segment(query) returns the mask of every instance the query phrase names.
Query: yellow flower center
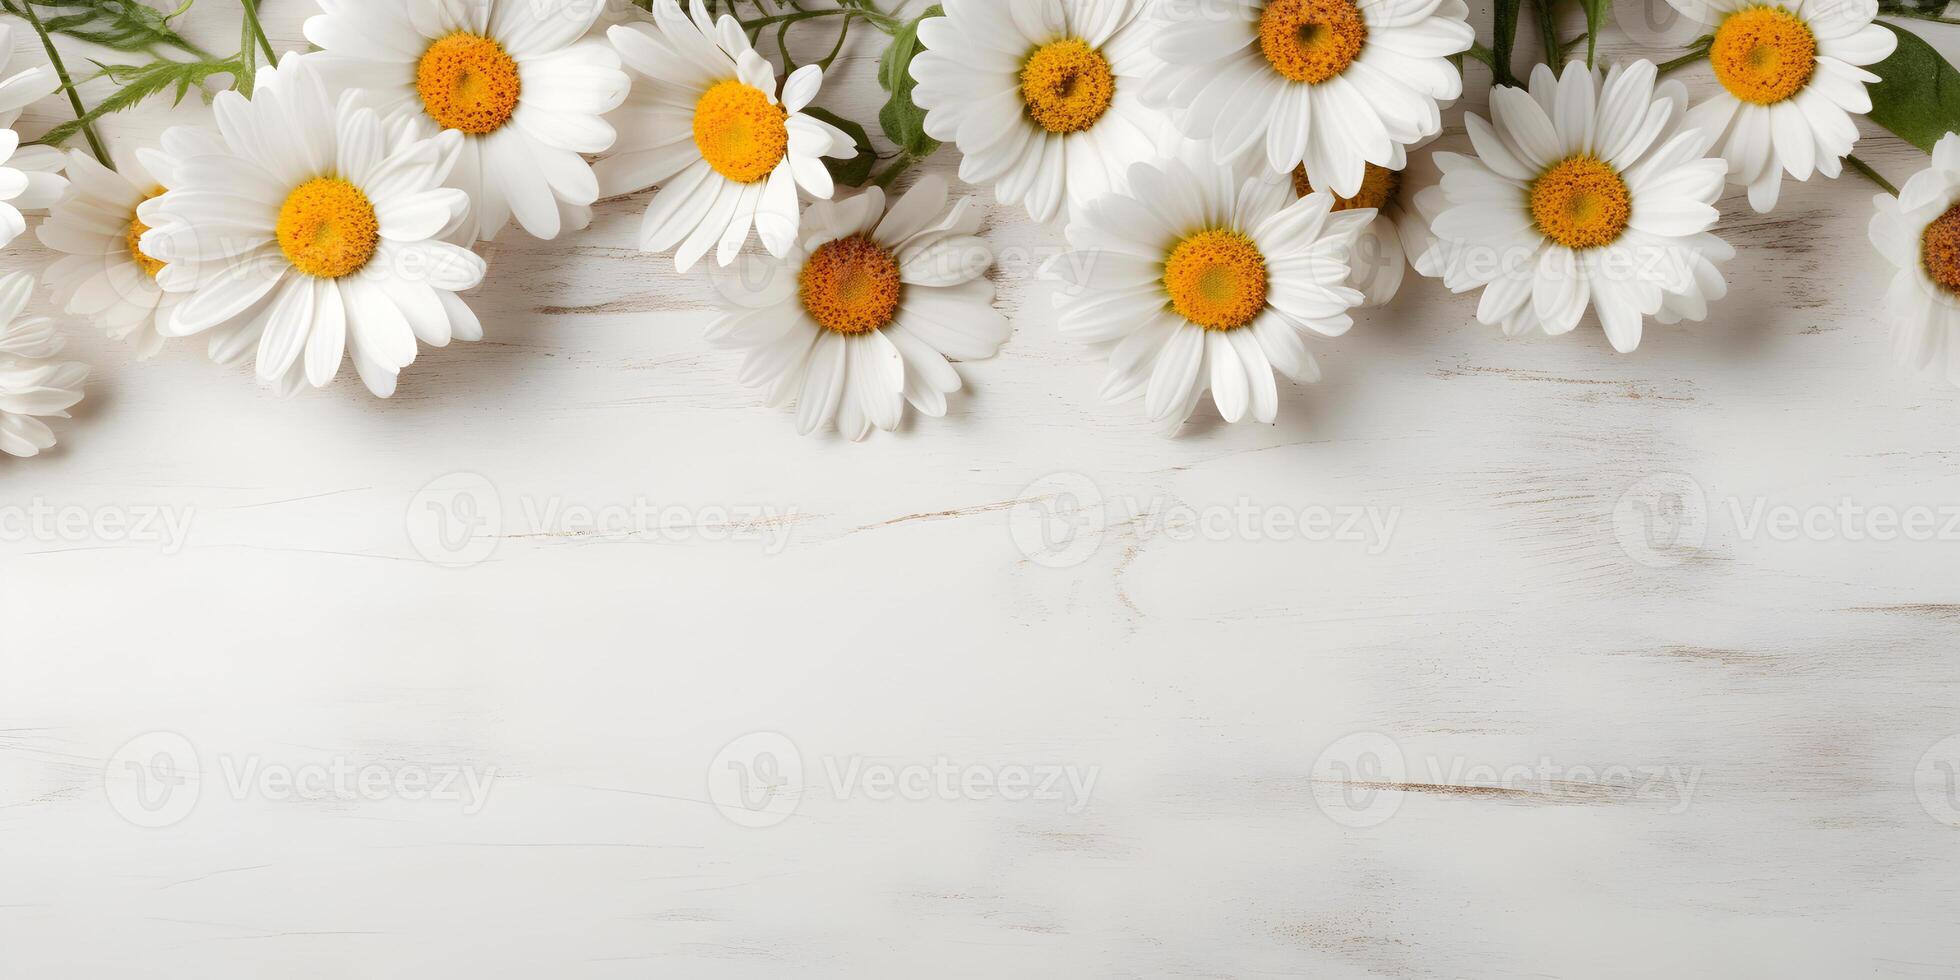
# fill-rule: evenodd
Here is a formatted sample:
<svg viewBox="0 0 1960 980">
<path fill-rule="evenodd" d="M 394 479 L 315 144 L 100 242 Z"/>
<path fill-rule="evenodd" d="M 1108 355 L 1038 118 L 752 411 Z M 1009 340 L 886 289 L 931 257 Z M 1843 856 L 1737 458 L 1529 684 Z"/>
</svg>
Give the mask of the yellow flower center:
<svg viewBox="0 0 1960 980">
<path fill-rule="evenodd" d="M 704 159 L 721 175 L 737 183 L 753 183 L 767 177 L 786 156 L 788 146 L 787 113 L 780 105 L 771 102 L 767 93 L 735 79 L 714 84 L 696 103 L 693 125 L 694 140 Z"/>
<path fill-rule="evenodd" d="M 1617 240 L 1627 227 L 1631 213 L 1631 195 L 1622 177 L 1611 166 L 1588 154 L 1578 154 L 1551 166 L 1529 185 L 1528 197 L 1531 214 L 1538 231 L 1559 245 L 1576 250 L 1605 246 Z"/>
<path fill-rule="evenodd" d="M 417 88 L 427 114 L 443 127 L 475 135 L 487 134 L 504 126 L 515 111 L 522 87 L 517 63 L 495 40 L 476 34 L 458 31 L 436 41 L 424 52 L 417 65 Z"/>
<path fill-rule="evenodd" d="M 809 257 L 800 275 L 800 299 L 806 311 L 823 327 L 836 333 L 850 335 L 867 333 L 892 323 L 901 294 L 900 272 L 896 257 L 888 250 L 862 235 L 825 242 Z"/>
<path fill-rule="evenodd" d="M 301 185 L 290 194 L 280 208 L 274 232 L 283 252 L 297 270 L 321 278 L 339 278 L 361 270 L 373 256 L 379 243 L 378 217 L 366 194 L 349 182 L 336 177 L 321 177 Z"/>
<path fill-rule="evenodd" d="M 1950 292 L 1960 292 L 1960 204 L 1949 208 L 1924 229 L 1921 240 L 1921 261 L 1926 272 L 1933 281 Z"/>
<path fill-rule="evenodd" d="M 1163 282 L 1173 308 L 1182 318 L 1210 330 L 1229 331 L 1248 325 L 1263 311 L 1268 293 L 1268 271 L 1264 258 L 1251 238 L 1233 231 L 1216 229 L 1199 232 L 1182 240 L 1170 253 L 1166 261 Z"/>
<path fill-rule="evenodd" d="M 1062 134 L 1081 132 L 1093 126 L 1110 108 L 1114 96 L 1115 78 L 1106 58 L 1082 40 L 1068 39 L 1050 43 L 1035 50 L 1025 63 L 1021 72 L 1021 92 L 1030 115 L 1045 131 Z"/>
<path fill-rule="evenodd" d="M 1359 55 L 1367 35 L 1366 25 L 1354 0 L 1273 0 L 1265 8 L 1259 21 L 1259 39 L 1262 53 L 1280 75 L 1297 82 L 1317 85 L 1341 74 Z"/>
<path fill-rule="evenodd" d="M 1725 18 L 1715 32 L 1709 55 L 1715 76 L 1727 91 L 1743 102 L 1765 105 L 1781 102 L 1802 90 L 1816 70 L 1817 40 L 1807 24 L 1789 11 L 1776 7 L 1758 6 L 1741 10 Z"/>
<path fill-rule="evenodd" d="M 1393 202 L 1400 188 L 1401 172 L 1366 163 L 1362 186 L 1354 197 L 1334 196 L 1333 212 L 1359 208 L 1381 209 Z M 1304 197 L 1313 192 L 1313 187 L 1303 165 L 1296 167 L 1292 175 L 1292 181 L 1297 196 Z"/>
<path fill-rule="evenodd" d="M 132 209 L 125 240 L 126 247 L 131 257 L 139 268 L 154 279 L 165 265 L 163 261 L 152 258 L 142 251 L 139 245 L 140 237 L 150 229 L 137 215 L 135 209 Z M 154 188 L 145 195 L 145 200 L 154 198 L 164 193 L 165 189 L 160 186 Z"/>
</svg>

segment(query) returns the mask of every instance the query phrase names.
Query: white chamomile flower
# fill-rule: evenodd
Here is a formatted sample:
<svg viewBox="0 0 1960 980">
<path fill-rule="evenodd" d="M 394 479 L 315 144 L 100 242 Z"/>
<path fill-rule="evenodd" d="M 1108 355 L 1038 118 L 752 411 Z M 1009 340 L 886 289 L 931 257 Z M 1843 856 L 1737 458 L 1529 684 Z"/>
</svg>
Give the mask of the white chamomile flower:
<svg viewBox="0 0 1960 980">
<path fill-rule="evenodd" d="M 486 271 L 481 257 L 444 240 L 468 215 L 467 195 L 443 184 L 463 139 L 452 130 L 424 140 L 400 126 L 390 138 L 375 111 L 348 92 L 335 108 L 309 59 L 289 53 L 276 68 L 261 68 L 250 101 L 234 92 L 219 93 L 213 105 L 222 142 L 179 161 L 169 190 L 139 205 L 137 215 L 148 227 L 137 247 L 163 265 L 156 280 L 167 291 L 185 294 L 172 310 L 163 332 L 176 337 L 211 331 L 211 355 L 226 364 L 256 350 L 257 376 L 289 394 L 305 382 L 321 388 L 334 378 L 345 354 L 369 389 L 380 398 L 393 394 L 399 371 L 416 359 L 418 340 L 432 346 L 482 338 L 480 322 L 457 293 L 477 286 Z"/>
<path fill-rule="evenodd" d="M 142 252 L 139 239 L 149 228 L 136 213 L 143 202 L 159 195 L 173 182 L 178 157 L 222 151 L 214 136 L 203 130 L 181 127 L 170 130 L 163 147 L 140 149 L 117 170 L 109 170 L 84 151 L 68 151 L 65 169 L 70 186 L 37 230 L 40 242 L 63 255 L 44 270 L 42 280 L 52 288 L 54 302 L 67 313 L 96 319 L 113 339 L 133 340 L 139 360 L 155 355 L 165 341 L 164 326 L 181 294 L 165 292 L 155 280 L 164 263 Z"/>
<path fill-rule="evenodd" d="M 1025 208 L 1036 221 L 1045 222 L 1123 186 L 1130 164 L 1156 159 L 1167 146 L 1167 120 L 1142 101 L 1146 78 L 1156 63 L 1149 50 L 1151 34 L 1145 0 L 1036 0 L 1009 5 L 996 0 L 947 0 L 944 17 L 929 18 L 920 24 L 919 36 L 926 49 L 912 63 L 915 102 L 927 111 L 924 130 L 935 139 L 956 143 L 961 153 L 960 178 L 975 185 L 992 184 L 1001 203 Z"/>
<path fill-rule="evenodd" d="M 804 217 L 806 235 L 782 262 L 750 256 L 716 282 L 730 308 L 709 329 L 708 338 L 718 346 L 747 351 L 740 381 L 767 390 L 772 405 L 797 400 L 797 426 L 805 435 L 832 425 L 855 442 L 877 429 L 896 429 L 907 401 L 924 416 L 943 416 L 948 394 L 962 388 L 961 378 L 948 361 L 991 358 L 1012 331 L 1006 318 L 993 308 L 994 286 L 983 276 L 994 260 L 990 247 L 977 236 L 981 211 L 969 197 L 948 208 L 947 181 L 928 175 L 886 210 L 884 192 L 874 187 L 847 199 L 813 204 Z"/>
<path fill-rule="evenodd" d="M 1733 249 L 1708 231 L 1716 222 L 1725 169 L 1721 159 L 1706 158 L 1706 134 L 1681 125 L 1687 96 L 1678 81 L 1655 85 L 1655 65 L 1640 61 L 1613 67 L 1601 85 L 1595 72 L 1574 61 L 1559 79 L 1543 64 L 1533 71 L 1529 90 L 1500 85 L 1492 91 L 1493 124 L 1472 113 L 1465 119 L 1477 157 L 1437 152 L 1446 207 L 1433 224 L 1445 283 L 1455 292 L 1483 287 L 1476 317 L 1512 336 L 1535 328 L 1552 335 L 1570 332 L 1591 305 L 1616 351 L 1632 351 L 1641 340 L 1643 317 L 1654 315 L 1664 323 L 1701 319 L 1727 288 L 1717 263 L 1733 256 Z"/>
<path fill-rule="evenodd" d="M 1172 427 L 1190 417 L 1207 388 L 1228 423 L 1247 417 L 1270 424 L 1278 415 L 1276 371 L 1304 384 L 1318 380 L 1319 370 L 1305 343 L 1308 333 L 1337 337 L 1353 325 L 1347 311 L 1364 300 L 1360 292 L 1347 286 L 1349 249 L 1361 229 L 1376 217 L 1368 208 L 1332 213 L 1333 195 L 1319 190 L 1296 200 L 1285 174 L 1179 159 L 1161 165 L 1135 164 L 1128 177 L 1130 191 L 1093 201 L 1066 230 L 1071 251 L 1049 262 L 1043 273 L 1064 283 L 1056 295 L 1061 335 L 1105 349 L 1111 366 L 1102 393 L 1111 402 L 1142 396 L 1147 417 Z"/>
<path fill-rule="evenodd" d="M 699 0 L 684 14 L 675 0 L 653 0 L 653 24 L 616 25 L 607 33 L 628 68 L 643 77 L 620 112 L 624 136 L 613 154 L 596 165 L 602 190 L 608 197 L 662 184 L 645 213 L 639 246 L 650 253 L 676 249 L 676 268 L 684 272 L 712 250 L 721 266 L 731 263 L 753 230 L 773 257 L 786 257 L 798 234 L 798 186 L 816 199 L 830 199 L 835 187 L 822 157 L 849 158 L 857 153 L 853 138 L 804 111 L 822 88 L 822 69 L 808 64 L 785 79 L 778 99 L 774 68 L 755 50 L 733 16 L 712 22 Z"/>
<path fill-rule="evenodd" d="M 1893 328 L 1894 354 L 1907 368 L 1940 370 L 1951 384 L 1960 385 L 1960 135 L 1949 133 L 1935 145 L 1929 166 L 1904 183 L 1897 198 L 1882 194 L 1874 198 L 1876 212 L 1869 226 L 1870 239 L 1881 254 L 1898 269 L 1884 300 Z"/>
<path fill-rule="evenodd" d="M 1337 212 L 1360 208 L 1374 209 L 1376 216 L 1362 228 L 1351 251 L 1349 284 L 1364 294 L 1363 307 L 1376 307 L 1388 303 L 1398 293 L 1408 266 L 1414 264 L 1421 275 L 1440 276 L 1440 266 L 1431 255 L 1436 240 L 1429 226 L 1440 209 L 1440 191 L 1434 189 L 1440 177 L 1430 153 L 1411 149 L 1406 167 L 1395 170 L 1368 164 L 1360 192 L 1352 196 L 1335 196 L 1333 210 Z M 1292 180 L 1296 195 L 1304 198 L 1314 190 L 1311 176 L 1303 165 L 1293 171 Z"/>
<path fill-rule="evenodd" d="M 587 224 L 600 188 L 585 155 L 611 147 L 616 133 L 603 116 L 622 102 L 629 84 L 613 49 L 591 31 L 603 6 L 591 0 L 320 0 L 323 12 L 305 21 L 305 37 L 321 49 L 314 57 L 333 90 L 358 89 L 391 128 L 400 120 L 411 120 L 417 137 L 449 129 L 463 134 L 462 147 L 447 184 L 466 191 L 473 205 L 468 241 L 492 239 L 512 218 L 529 233 L 544 240 Z"/>
<path fill-rule="evenodd" d="M 1859 135 L 1851 115 L 1869 112 L 1872 105 L 1865 86 L 1880 79 L 1860 66 L 1875 64 L 1893 53 L 1898 38 L 1875 20 L 1877 0 L 1669 0 L 1684 13 L 1714 29 L 1708 58 L 1722 90 L 1690 111 L 1685 126 L 1703 130 L 1728 164 L 1729 182 L 1745 186 L 1753 209 L 1765 213 L 1774 207 L 1784 173 L 1802 182 L 1815 172 L 1834 179 Z"/>
<path fill-rule="evenodd" d="M 1168 66 L 1150 81 L 1150 96 L 1168 106 L 1185 136 L 1212 142 L 1215 158 L 1225 162 L 1252 153 L 1281 174 L 1303 164 L 1336 195 L 1352 197 L 1360 192 L 1368 163 L 1398 171 L 1404 166 L 1406 148 L 1441 131 L 1440 105 L 1461 94 L 1461 74 L 1449 57 L 1469 49 L 1474 39 L 1464 0 L 1209 0 L 1164 4 L 1153 50 Z"/>
<path fill-rule="evenodd" d="M 0 247 L 6 246 L 25 230 L 26 223 L 21 211 L 50 207 L 60 198 L 66 183 L 59 173 L 63 159 L 59 151 L 49 146 L 22 147 L 13 127 L 25 106 L 59 90 L 59 78 L 50 66 L 36 66 L 0 81 Z M 4 70 L 12 49 L 12 27 L 0 22 L 0 72 Z"/>
<path fill-rule="evenodd" d="M 20 316 L 34 289 L 33 275 L 19 271 L 0 278 L 0 453 L 23 457 L 33 456 L 55 444 L 55 438 L 43 418 L 68 418 L 67 410 L 83 398 L 82 385 L 89 371 L 84 364 L 52 360 L 63 344 L 52 322 L 46 318 Z"/>
</svg>

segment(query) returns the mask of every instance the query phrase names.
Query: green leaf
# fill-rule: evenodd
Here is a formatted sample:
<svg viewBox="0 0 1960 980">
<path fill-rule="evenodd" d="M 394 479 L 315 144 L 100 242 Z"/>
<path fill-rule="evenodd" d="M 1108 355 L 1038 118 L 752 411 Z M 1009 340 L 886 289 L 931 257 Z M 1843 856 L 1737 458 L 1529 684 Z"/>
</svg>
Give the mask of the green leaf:
<svg viewBox="0 0 1960 980">
<path fill-rule="evenodd" d="M 195 86 L 202 94 L 204 81 L 212 75 L 233 74 L 241 70 L 237 59 L 224 59 L 216 61 L 178 62 L 164 60 L 141 65 L 97 64 L 100 71 L 98 77 L 107 77 L 120 87 L 80 118 L 65 122 L 52 128 L 36 142 L 49 145 L 58 145 L 81 131 L 84 126 L 104 116 L 129 109 L 149 98 L 168 92 L 172 94 L 173 104 L 180 102 Z"/>
<path fill-rule="evenodd" d="M 1939 139 L 1950 132 L 1960 132 L 1960 73 L 1919 36 L 1890 24 L 1884 25 L 1899 37 L 1894 54 L 1868 68 L 1882 79 L 1868 88 L 1872 104 L 1869 119 L 1928 153 Z"/>
<path fill-rule="evenodd" d="M 1512 70 L 1512 56 L 1522 0 L 1493 0 L 1493 42 L 1492 49 L 1495 62 L 1493 71 L 1495 83 L 1502 85 L 1516 86 L 1518 82 Z"/>
<path fill-rule="evenodd" d="M 944 15 L 942 6 L 934 5 L 898 30 L 879 61 L 879 82 L 891 96 L 879 113 L 880 124 L 885 134 L 906 156 L 916 159 L 930 156 L 941 144 L 926 134 L 924 127 L 925 113 L 913 100 L 914 83 L 909 66 L 922 48 L 918 38 L 918 27 L 925 19 Z"/>
<path fill-rule="evenodd" d="M 135 0 L 23 0 L 51 12 L 42 22 L 48 31 L 127 52 L 150 51 L 160 46 L 169 46 L 196 53 L 200 50 L 167 26 L 171 16 Z"/>
<path fill-rule="evenodd" d="M 864 127 L 858 123 L 816 106 L 808 106 L 802 112 L 816 117 L 842 130 L 853 138 L 858 154 L 847 161 L 826 157 L 824 161 L 836 183 L 853 187 L 863 186 L 869 178 L 877 159 L 876 152 Z"/>
</svg>

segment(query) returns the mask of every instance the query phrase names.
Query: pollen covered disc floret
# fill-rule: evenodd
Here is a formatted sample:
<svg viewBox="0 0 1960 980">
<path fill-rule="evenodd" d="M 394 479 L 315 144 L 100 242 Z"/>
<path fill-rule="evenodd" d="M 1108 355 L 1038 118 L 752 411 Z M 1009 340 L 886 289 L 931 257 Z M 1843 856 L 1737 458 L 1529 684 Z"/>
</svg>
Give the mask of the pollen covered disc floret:
<svg viewBox="0 0 1960 980">
<path fill-rule="evenodd" d="M 1208 330 L 1233 330 L 1249 325 L 1265 307 L 1269 287 L 1267 265 L 1255 242 L 1243 234 L 1224 229 L 1209 229 L 1181 240 L 1167 256 L 1163 282 L 1172 306 L 1181 317 Z"/>
<path fill-rule="evenodd" d="M 768 177 L 787 155 L 789 140 L 786 111 L 763 91 L 732 78 L 709 88 L 696 103 L 693 119 L 693 138 L 704 159 L 721 175 L 737 183 L 750 184 Z"/>
<path fill-rule="evenodd" d="M 343 178 L 323 177 L 310 180 L 291 191 L 279 210 L 275 231 L 281 249 L 296 269 L 318 278 L 339 278 L 361 270 L 373 256 L 379 243 L 379 222 L 372 204 L 362 190 Z"/>
<path fill-rule="evenodd" d="M 901 291 L 900 268 L 894 253 L 862 234 L 825 242 L 812 253 L 799 276 L 799 297 L 806 311 L 821 327 L 839 334 L 854 335 L 882 328 L 892 323 L 899 306 Z"/>
<path fill-rule="evenodd" d="M 124 244 L 136 266 L 149 276 L 154 279 L 164 266 L 163 262 L 144 253 L 140 246 L 140 238 L 150 228 L 132 207 L 127 231 L 125 235 Z M 143 201 L 154 198 L 164 193 L 163 187 L 155 187 L 144 195 Z"/>
<path fill-rule="evenodd" d="M 1810 27 L 1790 11 L 1775 7 L 1760 6 L 1747 8 L 1729 15 L 1716 30 L 1710 50 L 1710 61 L 1719 83 L 1739 100 L 1760 105 L 1771 105 L 1792 97 L 1806 85 L 1816 70 L 1817 40 Z"/>
<path fill-rule="evenodd" d="M 1318 85 L 1344 73 L 1360 54 L 1369 33 L 1360 10 L 1353 0 L 1272 0 L 1260 15 L 1258 31 L 1261 52 L 1276 72 L 1293 81 Z"/>
<path fill-rule="evenodd" d="M 1060 134 L 1081 133 L 1095 125 L 1111 107 L 1115 93 L 1115 76 L 1106 58 L 1084 41 L 1072 38 L 1050 43 L 1035 49 L 1023 66 L 1020 75 L 1022 97 L 1033 120 L 1047 132 Z"/>
<path fill-rule="evenodd" d="M 1631 195 L 1623 178 L 1611 166 L 1586 152 L 1563 159 L 1543 172 L 1529 186 L 1529 210 L 1538 232 L 1557 244 L 1576 250 L 1602 247 L 1617 241 L 1627 228 L 1631 215 Z"/>
<path fill-rule="evenodd" d="M 1948 292 L 1960 293 L 1960 204 L 1949 207 L 1927 226 L 1921 236 L 1921 262 L 1929 278 Z"/>
<path fill-rule="evenodd" d="M 1900 184 L 1898 195 L 1875 194 L 1868 236 L 1879 253 L 1895 268 L 1884 301 L 1895 359 L 1907 368 L 1935 370 L 1954 386 L 1960 386 L 1960 135 L 1949 133 L 1934 145 L 1928 166 Z"/>
<path fill-rule="evenodd" d="M 480 136 L 501 129 L 514 114 L 522 89 L 519 67 L 514 59 L 496 41 L 479 34 L 459 31 L 445 36 L 429 46 L 417 63 L 417 89 L 426 112 L 441 126 Z"/>
</svg>

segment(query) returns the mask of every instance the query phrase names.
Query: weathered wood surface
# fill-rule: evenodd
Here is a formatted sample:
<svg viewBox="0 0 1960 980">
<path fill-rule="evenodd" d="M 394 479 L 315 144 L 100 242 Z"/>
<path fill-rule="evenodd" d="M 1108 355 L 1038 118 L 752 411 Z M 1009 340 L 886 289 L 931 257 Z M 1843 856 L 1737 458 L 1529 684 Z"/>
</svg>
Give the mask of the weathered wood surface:
<svg viewBox="0 0 1960 980">
<path fill-rule="evenodd" d="M 282 402 L 184 342 L 142 365 L 77 320 L 72 350 L 99 368 L 85 405 L 49 458 L 0 463 L 0 505 L 19 522 L 31 506 L 188 520 L 184 533 L 9 532 L 0 549 L 0 975 L 25 977 L 838 976 L 1938 977 L 1960 975 L 1960 527 L 1960 392 L 1892 367 L 1878 307 L 1889 271 L 1864 238 L 1873 188 L 1852 175 L 1790 187 L 1771 216 L 1724 201 L 1733 291 L 1704 325 L 1653 327 L 1637 354 L 1615 356 L 1591 320 L 1571 337 L 1508 340 L 1473 322 L 1474 301 L 1423 281 L 1319 349 L 1327 380 L 1283 390 L 1280 424 L 1223 426 L 1207 411 L 1174 441 L 1095 397 L 1103 366 L 1058 338 L 1035 268 L 1061 235 L 996 209 L 1000 302 L 1017 327 L 1001 357 L 969 365 L 952 413 L 861 444 L 795 435 L 791 418 L 735 383 L 737 357 L 705 346 L 709 286 L 632 247 L 645 195 L 604 204 L 590 232 L 553 243 L 506 232 L 478 294 L 489 339 L 422 355 L 391 402 L 373 401 L 353 379 Z M 870 48 L 856 45 L 824 102 L 862 119 L 876 106 Z M 1858 151 L 1898 180 L 1924 156 L 1879 134 Z M 205 0 L 187 18 L 215 47 L 236 36 L 232 5 Z M 1937 519 L 1890 542 L 1862 535 L 1874 513 L 1912 520 L 1917 507 Z M 1374 518 L 1353 535 L 1263 521 L 1301 514 Z M 743 810 L 731 779 L 775 774 L 779 802 Z M 274 0 L 269 28 L 290 47 L 310 3 Z M 626 533 L 578 517 L 643 502 L 655 509 Z M 118 141 L 153 136 L 154 116 L 109 126 Z M 4 265 L 38 268 L 46 254 L 23 242 Z M 172 757 L 195 768 L 164 796 Z"/>
</svg>

